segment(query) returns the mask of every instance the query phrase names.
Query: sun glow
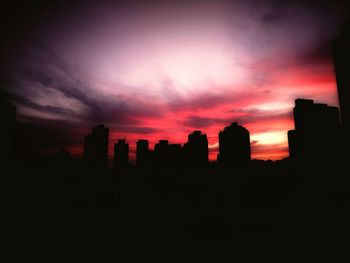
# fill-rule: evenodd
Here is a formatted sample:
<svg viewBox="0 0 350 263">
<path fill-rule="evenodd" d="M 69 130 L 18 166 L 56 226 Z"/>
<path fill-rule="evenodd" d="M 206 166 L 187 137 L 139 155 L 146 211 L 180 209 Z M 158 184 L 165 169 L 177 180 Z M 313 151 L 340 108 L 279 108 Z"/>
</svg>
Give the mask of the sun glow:
<svg viewBox="0 0 350 263">
<path fill-rule="evenodd" d="M 251 135 L 251 141 L 255 141 L 262 144 L 267 145 L 272 145 L 279 144 L 283 143 L 287 141 L 287 135 L 285 131 L 276 131 L 272 132 L 267 132 L 259 133 Z"/>
</svg>

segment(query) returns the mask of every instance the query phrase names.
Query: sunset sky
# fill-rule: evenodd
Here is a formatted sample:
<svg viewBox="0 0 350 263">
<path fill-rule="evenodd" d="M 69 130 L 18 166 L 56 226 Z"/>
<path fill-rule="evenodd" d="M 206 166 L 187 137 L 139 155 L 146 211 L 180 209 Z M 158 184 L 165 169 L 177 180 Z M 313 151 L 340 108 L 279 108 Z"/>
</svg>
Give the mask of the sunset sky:
<svg viewBox="0 0 350 263">
<path fill-rule="evenodd" d="M 26 136 L 38 142 L 42 152 L 52 152 L 62 145 L 75 154 L 82 154 L 83 137 L 90 131 L 91 127 L 101 123 L 110 128 L 110 155 L 114 142 L 119 138 L 126 138 L 133 150 L 138 138 L 149 139 L 151 148 L 160 139 L 168 139 L 170 143 L 183 143 L 187 141 L 187 135 L 194 130 L 200 130 L 208 136 L 211 161 L 216 159 L 219 130 L 236 121 L 250 131 L 253 159 L 280 159 L 288 156 L 287 131 L 294 128 L 292 110 L 295 98 L 306 98 L 338 106 L 338 101 L 331 54 L 331 41 L 337 34 L 348 13 L 346 1 L 244 1 L 190 1 L 77 1 L 56 3 L 28 7 L 29 14 L 24 11 L 17 13 L 15 6 L 10 6 L 8 11 L 18 15 L 5 23 L 6 39 L 1 51 L 7 58 L 1 66 L 1 85 L 17 107 L 18 113 L 17 118 Z"/>
</svg>

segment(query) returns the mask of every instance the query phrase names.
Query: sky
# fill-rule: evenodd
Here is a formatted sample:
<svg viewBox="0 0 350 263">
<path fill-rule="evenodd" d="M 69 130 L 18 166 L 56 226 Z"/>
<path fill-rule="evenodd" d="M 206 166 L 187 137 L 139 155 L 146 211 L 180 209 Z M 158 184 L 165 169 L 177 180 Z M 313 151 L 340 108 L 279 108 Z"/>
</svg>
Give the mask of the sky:
<svg viewBox="0 0 350 263">
<path fill-rule="evenodd" d="M 35 148 L 38 153 L 50 153 L 62 147 L 77 155 L 83 154 L 83 137 L 90 132 L 91 127 L 101 123 L 110 128 L 110 155 L 116 139 L 127 138 L 133 157 L 136 139 L 149 139 L 151 147 L 160 139 L 167 139 L 171 143 L 186 143 L 188 133 L 199 130 L 208 135 L 210 160 L 216 160 L 219 131 L 234 121 L 250 130 L 252 158 L 277 160 L 288 156 L 287 131 L 294 128 L 292 109 L 296 98 L 305 98 L 337 106 L 338 102 L 331 50 L 331 41 L 336 37 L 341 25 L 347 18 L 349 11 L 346 1 L 229 1 L 225 0 L 207 1 L 106 1 L 82 1 L 32 2 L 20 7 L 12 2 L 4 10 L 8 16 L 2 16 L 1 29 L 4 40 L 1 46 L 2 59 L 0 82 L 3 92 L 16 104 L 19 129 L 22 133 L 22 143 L 28 149 Z"/>
</svg>

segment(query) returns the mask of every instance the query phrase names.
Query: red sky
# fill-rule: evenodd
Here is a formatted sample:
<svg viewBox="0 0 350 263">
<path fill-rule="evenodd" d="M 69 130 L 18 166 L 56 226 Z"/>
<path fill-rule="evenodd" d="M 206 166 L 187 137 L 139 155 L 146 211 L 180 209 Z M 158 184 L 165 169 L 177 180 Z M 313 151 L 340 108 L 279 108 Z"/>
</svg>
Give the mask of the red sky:
<svg viewBox="0 0 350 263">
<path fill-rule="evenodd" d="M 188 134 L 194 130 L 200 130 L 208 135 L 211 161 L 216 159 L 219 130 L 236 121 L 250 130 L 253 159 L 280 159 L 288 156 L 287 131 L 293 128 L 292 110 L 295 98 L 307 98 L 337 106 L 338 102 L 332 62 L 330 44 L 345 16 L 344 1 L 321 1 L 317 3 L 304 1 L 220 1 L 152 1 L 146 3 L 133 1 L 117 4 L 89 1 L 82 5 L 58 7 L 54 12 L 41 12 L 39 17 L 46 19 L 44 23 L 34 23 L 30 29 L 30 39 L 16 44 L 16 59 L 6 77 L 7 88 L 18 108 L 18 120 L 24 125 L 35 124 L 40 131 L 33 134 L 48 134 L 37 137 L 44 151 L 51 151 L 62 145 L 74 153 L 81 154 L 83 138 L 92 126 L 102 123 L 110 128 L 110 155 L 114 142 L 119 138 L 126 138 L 132 150 L 138 138 L 148 139 L 152 147 L 159 139 L 167 139 L 172 143 L 185 143 Z"/>
</svg>

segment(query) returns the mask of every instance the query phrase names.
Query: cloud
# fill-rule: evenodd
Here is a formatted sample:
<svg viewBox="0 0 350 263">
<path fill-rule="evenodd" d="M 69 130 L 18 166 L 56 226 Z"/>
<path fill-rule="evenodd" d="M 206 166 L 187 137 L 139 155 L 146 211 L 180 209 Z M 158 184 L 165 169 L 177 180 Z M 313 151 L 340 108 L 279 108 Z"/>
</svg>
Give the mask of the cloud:
<svg viewBox="0 0 350 263">
<path fill-rule="evenodd" d="M 288 144 L 286 143 L 274 144 L 270 144 L 266 145 L 258 143 L 253 143 L 251 144 L 252 158 L 257 159 L 280 159 L 286 157 L 288 157 L 289 153 L 288 148 Z"/>
<path fill-rule="evenodd" d="M 124 133 L 129 134 L 129 133 L 142 134 L 148 134 L 159 133 L 163 131 L 164 130 L 153 127 L 137 126 L 120 125 L 122 126 L 116 125 L 110 125 L 114 132 L 120 133 Z"/>
<path fill-rule="evenodd" d="M 311 65 L 320 64 L 328 64 L 332 63 L 332 39 L 328 39 L 318 43 L 314 46 L 310 48 L 296 58 L 297 62 L 301 64 L 306 64 L 304 63 Z"/>
<path fill-rule="evenodd" d="M 221 118 L 219 112 L 217 117 L 213 117 L 195 116 L 193 115 L 188 117 L 180 123 L 183 125 L 195 128 L 204 128 L 209 127 L 215 125 L 228 125 L 233 122 L 237 122 L 241 124 L 260 124 L 266 122 L 278 122 L 285 119 L 291 119 L 291 111 L 284 111 L 280 112 L 264 110 L 250 109 L 244 110 L 230 110 L 231 115 L 225 118 Z"/>
<path fill-rule="evenodd" d="M 267 11 L 260 16 L 260 22 L 267 25 L 275 24 L 279 24 L 284 20 L 286 19 L 286 8 L 290 1 L 270 1 L 268 5 L 268 11 Z"/>
<path fill-rule="evenodd" d="M 11 64 L 1 67 L 2 81 L 9 96 L 18 106 L 18 119 L 23 125 L 23 132 L 43 137 L 37 139 L 47 148 L 65 144 L 76 151 L 91 127 L 101 123 L 109 127 L 113 137 L 128 136 L 132 145 L 137 138 L 144 137 L 153 142 L 163 137 L 175 142 L 185 142 L 187 133 L 195 129 L 200 129 L 207 133 L 210 145 L 216 144 L 219 130 L 235 121 L 251 130 L 251 134 L 286 130 L 292 127 L 292 102 L 297 96 L 313 98 L 329 103 L 329 98 L 335 97 L 336 91 L 330 51 L 330 42 L 340 21 L 344 15 L 344 1 L 276 1 L 218 1 L 179 3 L 173 1 L 130 4 L 126 2 L 120 5 L 107 1 L 74 6 L 64 17 L 61 9 L 42 26 L 36 23 L 36 34 L 18 36 L 18 43 L 13 45 Z M 265 157 L 267 152 L 283 156 L 285 149 L 253 142 L 253 152 Z M 210 153 L 215 156 L 215 146 Z M 27 32 L 34 33 L 34 29 Z"/>
<path fill-rule="evenodd" d="M 211 118 L 196 116 L 190 116 L 180 124 L 194 128 L 204 128 L 210 126 L 211 126 L 214 124 L 221 124 L 228 123 L 228 120 L 220 118 Z"/>
<path fill-rule="evenodd" d="M 35 110 L 58 115 L 62 118 L 66 118 L 79 117 L 87 122 L 124 123 L 136 123 L 136 117 L 153 116 L 160 116 L 161 112 L 158 111 L 147 102 L 138 97 L 133 98 L 130 96 L 119 96 L 101 93 L 89 83 L 79 71 L 72 69 L 69 65 L 65 63 L 55 54 L 44 49 L 35 49 L 31 55 L 32 56 L 27 63 L 21 64 L 19 69 L 14 74 L 11 80 L 12 86 L 9 90 L 11 98 L 20 105 L 26 106 Z"/>
</svg>

